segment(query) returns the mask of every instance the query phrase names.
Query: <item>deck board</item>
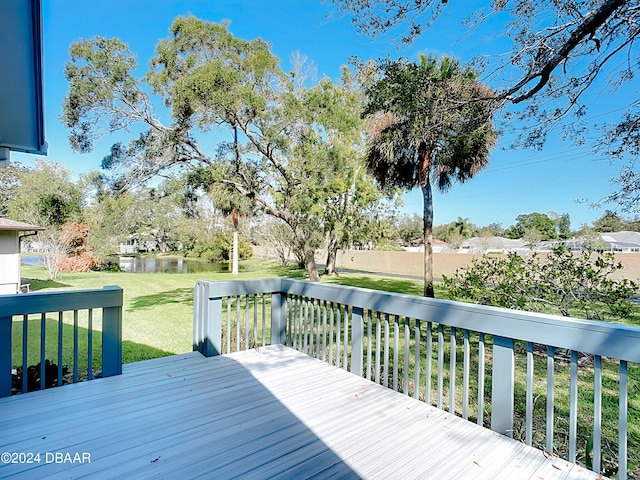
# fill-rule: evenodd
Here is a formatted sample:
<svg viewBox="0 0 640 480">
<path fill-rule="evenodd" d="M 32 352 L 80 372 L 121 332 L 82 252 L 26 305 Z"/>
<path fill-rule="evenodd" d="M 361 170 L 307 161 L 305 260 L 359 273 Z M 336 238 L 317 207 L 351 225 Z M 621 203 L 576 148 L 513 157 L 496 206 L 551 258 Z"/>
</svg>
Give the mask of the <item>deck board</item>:
<svg viewBox="0 0 640 480">
<path fill-rule="evenodd" d="M 283 346 L 273 346 L 219 357 L 204 358 L 198 352 L 124 365 L 123 375 L 0 399 L 0 450 L 8 452 L 39 452 L 90 453 L 91 464 L 0 464 L 0 478 L 211 478 L 496 478 L 595 479 L 598 475 L 562 460 L 546 457 L 539 451 Z"/>
</svg>

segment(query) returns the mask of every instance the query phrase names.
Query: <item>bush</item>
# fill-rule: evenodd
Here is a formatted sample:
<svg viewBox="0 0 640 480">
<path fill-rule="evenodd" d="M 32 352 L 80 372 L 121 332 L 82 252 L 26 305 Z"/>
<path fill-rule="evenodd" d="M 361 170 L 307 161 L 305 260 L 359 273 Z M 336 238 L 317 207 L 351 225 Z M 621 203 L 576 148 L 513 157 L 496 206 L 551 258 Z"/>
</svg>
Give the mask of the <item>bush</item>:
<svg viewBox="0 0 640 480">
<path fill-rule="evenodd" d="M 192 243 L 185 245 L 184 252 L 186 256 L 196 257 L 210 261 L 229 261 L 233 242 L 233 231 L 213 231 L 210 235 L 194 238 Z M 239 259 L 246 259 L 251 257 L 253 252 L 250 243 L 240 234 L 238 243 L 239 245 Z"/>
<path fill-rule="evenodd" d="M 95 268 L 96 271 L 117 272 L 121 272 L 123 271 L 118 262 L 112 259 L 105 259 L 99 263 Z"/>
<path fill-rule="evenodd" d="M 611 279 L 611 274 L 621 269 L 623 264 L 615 262 L 614 254 L 585 251 L 575 255 L 567 247 L 555 247 L 544 260 L 536 253 L 526 259 L 510 253 L 506 258 L 490 258 L 485 256 L 480 260 L 474 260 L 470 266 L 458 269 L 452 277 L 444 277 L 444 283 L 451 298 L 483 304 L 530 311 L 551 311 L 567 316 L 583 316 L 590 319 L 604 320 L 607 311 L 612 317 L 627 318 L 636 310 L 629 298 L 637 292 L 638 283 L 628 279 Z"/>
</svg>

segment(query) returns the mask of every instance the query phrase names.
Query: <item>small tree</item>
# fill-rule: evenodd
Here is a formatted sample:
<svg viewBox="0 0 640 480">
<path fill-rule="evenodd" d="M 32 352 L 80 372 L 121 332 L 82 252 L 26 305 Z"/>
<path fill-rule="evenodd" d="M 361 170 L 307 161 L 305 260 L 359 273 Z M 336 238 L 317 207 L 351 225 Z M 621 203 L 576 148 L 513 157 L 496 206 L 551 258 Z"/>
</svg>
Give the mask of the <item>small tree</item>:
<svg viewBox="0 0 640 480">
<path fill-rule="evenodd" d="M 42 253 L 41 261 L 48 273 L 49 279 L 55 281 L 57 278 L 72 241 L 72 236 L 69 231 L 65 233 L 59 226 L 50 226 L 44 231 L 39 233 L 38 237 L 38 241 L 40 248 L 40 253 Z"/>
<path fill-rule="evenodd" d="M 60 271 L 75 272 L 85 272 L 94 269 L 98 266 L 98 262 L 92 250 L 87 243 L 89 230 L 86 224 L 79 222 L 68 222 L 61 227 L 61 235 L 58 237 L 68 243 L 66 252 L 59 267 Z"/>
<path fill-rule="evenodd" d="M 50 279 L 55 280 L 63 260 L 66 255 L 73 236 L 62 228 L 66 223 L 77 220 L 81 215 L 82 191 L 80 187 L 70 179 L 70 172 L 62 166 L 54 162 L 38 161 L 34 169 L 21 169 L 18 173 L 17 184 L 13 190 L 12 196 L 8 203 L 8 212 L 11 217 L 29 223 L 43 226 L 47 229 L 38 235 L 38 242 L 41 246 L 42 260 L 48 271 Z"/>
</svg>

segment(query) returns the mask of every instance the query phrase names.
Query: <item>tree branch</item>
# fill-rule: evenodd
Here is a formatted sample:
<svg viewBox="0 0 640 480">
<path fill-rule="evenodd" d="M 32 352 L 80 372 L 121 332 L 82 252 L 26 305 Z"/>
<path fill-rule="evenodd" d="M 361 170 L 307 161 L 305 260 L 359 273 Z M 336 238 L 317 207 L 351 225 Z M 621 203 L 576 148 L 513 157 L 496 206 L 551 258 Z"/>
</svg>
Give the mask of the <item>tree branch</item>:
<svg viewBox="0 0 640 480">
<path fill-rule="evenodd" d="M 530 72 L 516 84 L 504 92 L 500 96 L 501 99 L 509 99 L 515 104 L 519 103 L 532 97 L 544 87 L 548 82 L 552 73 L 558 65 L 567 59 L 572 51 L 589 35 L 595 34 L 596 30 L 622 6 L 626 3 L 626 0 L 609 0 L 602 5 L 598 10 L 592 11 L 586 14 L 582 22 L 571 34 L 569 38 L 565 41 L 560 49 L 549 59 L 543 62 L 541 67 Z M 521 90 L 528 84 L 537 78 L 537 83 L 529 90 L 513 98 L 510 97 L 515 93 Z"/>
</svg>

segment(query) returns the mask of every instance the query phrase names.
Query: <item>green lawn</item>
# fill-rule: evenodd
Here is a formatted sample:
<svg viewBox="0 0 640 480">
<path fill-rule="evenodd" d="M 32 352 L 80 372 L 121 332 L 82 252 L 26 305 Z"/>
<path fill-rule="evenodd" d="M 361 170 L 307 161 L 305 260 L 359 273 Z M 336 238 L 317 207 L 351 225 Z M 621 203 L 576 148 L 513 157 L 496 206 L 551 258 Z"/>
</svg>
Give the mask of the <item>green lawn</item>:
<svg viewBox="0 0 640 480">
<path fill-rule="evenodd" d="M 119 285 L 123 290 L 124 297 L 123 314 L 123 359 L 125 363 L 166 355 L 188 352 L 192 351 L 192 322 L 194 286 L 198 280 L 218 280 L 245 279 L 282 276 L 302 278 L 302 272 L 296 269 L 279 267 L 271 265 L 264 266 L 256 262 L 247 262 L 245 270 L 236 277 L 228 273 L 158 274 L 136 274 L 107 272 L 61 273 L 56 282 L 49 281 L 44 267 L 22 266 L 22 275 L 25 283 L 30 283 L 32 291 L 45 291 L 59 289 L 84 289 L 101 288 L 107 285 Z M 31 347 L 31 342 L 39 337 L 39 322 L 30 321 L 30 358 L 38 362 L 38 350 Z M 21 322 L 14 326 L 14 338 L 19 339 L 21 334 Z M 86 339 L 82 344 L 86 352 Z M 53 339 L 55 331 L 49 337 Z"/>
<path fill-rule="evenodd" d="M 284 276 L 304 279 L 305 273 L 295 268 L 284 268 L 252 261 L 246 263 L 246 268 L 236 277 L 228 273 L 160 274 L 136 274 L 97 272 L 81 273 L 61 273 L 57 282 L 47 281 L 46 271 L 40 267 L 23 266 L 22 275 L 33 290 L 100 288 L 107 285 L 117 285 L 123 288 L 124 296 L 123 319 L 123 358 L 125 363 L 166 355 L 192 351 L 192 316 L 194 287 L 197 280 L 222 280 L 245 279 Z M 360 274 L 342 274 L 338 277 L 323 279 L 323 282 L 411 294 L 422 295 L 422 281 Z M 617 409 L 616 372 L 607 368 L 604 377 L 605 396 L 604 401 L 604 451 L 616 450 Z M 556 361 L 556 446 L 561 454 L 566 454 L 566 426 L 568 398 L 568 380 L 565 362 Z M 593 413 L 592 367 L 588 365 L 580 369 L 580 392 L 585 397 L 580 403 L 580 459 L 584 460 L 585 453 L 584 446 L 589 433 L 588 422 Z M 630 461 L 640 450 L 640 428 L 636 420 L 640 415 L 640 402 L 638 395 L 640 365 L 630 365 L 630 433 L 629 437 Z M 538 422 L 543 419 L 546 388 L 544 356 L 536 356 L 536 381 L 535 402 L 537 431 L 544 430 L 544 425 Z M 521 388 L 524 381 L 524 357 L 520 354 L 516 359 L 519 381 L 516 390 L 516 437 L 523 438 L 524 393 Z M 29 326 L 29 365 L 39 362 L 40 321 L 30 321 Z M 86 332 L 86 314 L 79 319 L 80 376 L 86 372 L 86 356 L 88 342 Z M 52 343 L 56 337 L 56 322 L 49 318 L 47 322 L 47 357 L 56 359 L 57 346 Z M 14 322 L 14 345 L 21 345 L 22 322 Z M 73 336 L 69 333 L 72 329 L 65 325 L 64 343 L 67 351 L 72 351 Z M 412 377 L 413 372 L 403 372 L 403 349 L 401 340 L 399 352 L 399 375 Z M 99 361 L 99 334 L 94 336 L 94 365 Z M 14 352 L 14 366 L 22 363 L 20 352 Z M 436 297 L 445 298 L 445 291 L 437 284 Z M 477 362 L 477 353 L 472 350 L 472 373 Z M 471 394 L 475 396 L 476 380 L 471 378 Z M 73 323 L 72 315 L 65 313 L 65 324 Z M 64 356 L 64 365 L 73 365 L 73 359 Z M 484 407 L 487 420 L 491 404 L 487 402 Z M 489 402 L 490 383 L 484 392 Z M 471 417 L 478 415 L 471 404 Z M 94 325 L 99 326 L 100 318 L 94 318 Z M 460 378 L 457 383 L 457 390 L 461 389 Z M 538 447 L 543 439 L 535 439 Z M 448 367 L 448 352 L 444 359 Z M 486 368 L 490 370 L 490 356 Z M 223 343 L 227 339 L 223 331 Z M 459 339 L 458 350 L 463 342 Z M 457 353 L 462 359 L 462 350 Z M 628 323 L 636 323 L 636 318 Z M 462 398 L 459 390 L 457 398 Z"/>
</svg>

